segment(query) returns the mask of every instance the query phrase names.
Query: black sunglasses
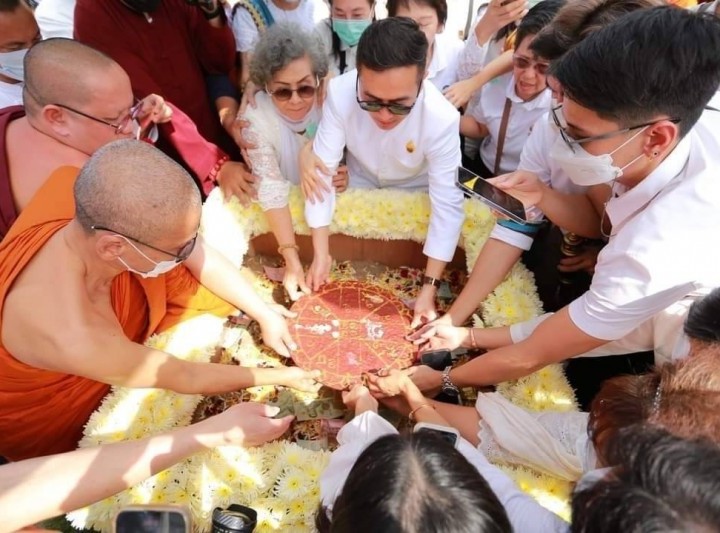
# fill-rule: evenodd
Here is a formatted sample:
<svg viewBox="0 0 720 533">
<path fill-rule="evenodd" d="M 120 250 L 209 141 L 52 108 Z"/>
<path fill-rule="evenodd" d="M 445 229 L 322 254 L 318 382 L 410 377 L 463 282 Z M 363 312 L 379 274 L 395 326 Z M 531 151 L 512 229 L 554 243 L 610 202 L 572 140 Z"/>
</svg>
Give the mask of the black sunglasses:
<svg viewBox="0 0 720 533">
<path fill-rule="evenodd" d="M 409 106 L 400 104 L 390 104 L 377 101 L 373 101 L 361 100 L 359 97 L 359 75 L 356 79 L 356 100 L 362 110 L 369 112 L 378 112 L 385 107 L 392 114 L 398 116 L 404 116 L 409 114 L 414 107 L 415 103 Z M 421 89 L 422 85 L 418 89 L 418 96 Z"/>
<path fill-rule="evenodd" d="M 181 263 L 188 259 L 195 247 L 198 236 L 198 233 L 190 240 L 182 246 L 177 254 L 161 249 L 130 236 L 109 228 L 97 225 L 94 225 L 89 228 L 96 231 L 107 231 L 119 235 L 136 243 L 147 247 L 163 254 L 173 257 L 177 263 Z"/>
</svg>

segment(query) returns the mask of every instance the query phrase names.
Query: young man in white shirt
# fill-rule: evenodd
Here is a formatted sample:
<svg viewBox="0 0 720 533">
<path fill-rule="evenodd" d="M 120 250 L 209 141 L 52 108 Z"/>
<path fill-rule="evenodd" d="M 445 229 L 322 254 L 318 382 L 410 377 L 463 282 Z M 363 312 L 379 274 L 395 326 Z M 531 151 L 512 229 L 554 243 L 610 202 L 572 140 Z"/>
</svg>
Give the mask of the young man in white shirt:
<svg viewBox="0 0 720 533">
<path fill-rule="evenodd" d="M 40 40 L 39 30 L 31 10 L 23 0 L 1 0 L 0 5 L 0 108 L 18 105 L 22 105 L 22 92 L 24 76 L 23 67 L 23 61 L 28 49 L 36 42 Z"/>
<path fill-rule="evenodd" d="M 313 144 L 313 152 L 333 174 L 346 150 L 350 187 L 369 188 L 400 188 L 408 190 L 429 190 L 431 214 L 424 252 L 428 258 L 422 287 L 416 303 L 414 325 L 436 318 L 435 297 L 446 263 L 453 258 L 464 218 L 462 194 L 455 184 L 456 169 L 460 163 L 459 114 L 430 81 L 424 80 L 428 47 L 427 39 L 416 23 L 408 18 L 390 18 L 375 22 L 362 34 L 357 50 L 357 70 L 334 79 L 330 83 L 321 121 Z M 308 284 L 315 291 L 327 280 L 330 271 L 329 228 L 335 206 L 335 190 L 330 190 L 319 203 L 306 202 L 305 215 L 313 234 L 314 259 L 308 274 Z M 329 176 L 320 176 L 329 185 Z"/>
<path fill-rule="evenodd" d="M 484 385 L 521 377 L 550 364 L 583 354 L 624 353 L 661 348 L 661 359 L 685 355 L 688 346 L 682 343 L 682 322 L 694 294 L 720 285 L 720 233 L 720 182 L 716 176 L 720 158 L 720 112 L 702 112 L 720 84 L 720 21 L 668 6 L 634 12 L 587 37 L 554 65 L 553 72 L 564 92 L 562 112 L 566 125 L 561 128 L 561 138 L 553 148 L 556 161 L 573 180 L 588 185 L 608 184 L 614 189 L 602 216 L 609 244 L 600 252 L 590 290 L 566 307 L 527 328 L 484 330 L 453 330 L 451 344 L 478 345 L 496 349 L 444 375 L 424 366 L 409 370 L 421 389 L 438 388 L 445 378 L 459 386 Z M 573 229 L 582 207 L 541 183 L 535 174 L 521 172 L 500 183 L 528 205 L 536 205 L 561 226 Z M 432 336 L 432 326 L 418 336 Z"/>
</svg>

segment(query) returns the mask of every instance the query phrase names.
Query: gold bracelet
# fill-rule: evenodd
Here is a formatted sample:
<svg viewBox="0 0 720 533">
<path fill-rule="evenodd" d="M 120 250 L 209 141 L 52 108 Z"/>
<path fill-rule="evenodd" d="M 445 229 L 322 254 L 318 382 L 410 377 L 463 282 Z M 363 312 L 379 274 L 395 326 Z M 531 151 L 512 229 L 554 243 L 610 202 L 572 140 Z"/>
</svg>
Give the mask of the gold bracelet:
<svg viewBox="0 0 720 533">
<path fill-rule="evenodd" d="M 475 338 L 474 329 L 475 328 L 470 327 L 469 329 L 469 333 L 471 344 L 471 348 L 476 349 L 478 348 L 477 342 Z"/>
<path fill-rule="evenodd" d="M 281 244 L 278 248 L 278 255 L 282 255 L 283 251 L 287 249 L 293 249 L 299 252 L 299 247 L 297 244 L 291 243 L 287 243 L 289 244 Z"/>
<path fill-rule="evenodd" d="M 420 405 L 414 409 L 409 413 L 408 417 L 411 422 L 415 422 L 416 420 L 414 416 L 416 412 L 423 408 L 430 408 L 434 410 L 435 410 L 435 407 L 430 404 L 425 404 Z"/>
</svg>

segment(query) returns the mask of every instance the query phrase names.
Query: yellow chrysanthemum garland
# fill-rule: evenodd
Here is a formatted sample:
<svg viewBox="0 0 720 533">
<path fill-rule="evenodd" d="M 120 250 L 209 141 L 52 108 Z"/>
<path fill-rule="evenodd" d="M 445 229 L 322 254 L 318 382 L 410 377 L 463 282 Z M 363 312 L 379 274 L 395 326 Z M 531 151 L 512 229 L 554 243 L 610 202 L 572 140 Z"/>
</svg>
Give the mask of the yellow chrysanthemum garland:
<svg viewBox="0 0 720 533">
<path fill-rule="evenodd" d="M 309 451 L 289 442 L 275 442 L 256 448 L 225 447 L 199 454 L 115 496 L 69 515 L 74 527 L 109 531 L 113 514 L 127 504 L 168 503 L 188 505 L 198 531 L 209 531 L 212 509 L 232 503 L 248 504 L 259 512 L 258 531 L 312 531 L 314 513 L 319 503 L 318 479 L 329 458 L 328 452 Z M 114 388 L 86 425 L 82 447 L 150 436 L 174 427 L 188 424 L 201 397 L 196 395 L 182 395 L 163 390 Z M 330 231 L 361 238 L 404 239 L 422 242 L 426 234 L 430 211 L 427 194 L 392 190 L 350 190 L 338 196 L 336 215 Z M 234 199 L 225 204 L 218 191 L 210 195 L 203 213 L 204 238 L 240 266 L 252 237 L 269 231 L 266 220 L 256 203 L 244 208 Z M 483 304 L 482 319 L 476 316 L 476 325 L 501 326 L 532 318 L 542 312 L 532 275 L 519 263 Z M 531 410 L 576 410 L 574 396 L 559 366 L 555 365 L 516 381 L 500 384 L 498 390 L 514 403 Z M 147 344 L 190 361 L 209 361 L 222 331 L 222 320 L 215 317 L 199 317 L 178 327 L 172 332 L 153 337 Z M 502 466 L 520 487 L 554 511 L 568 518 L 569 483 L 520 467 Z M 494 218 L 486 207 L 474 200 L 466 200 L 461 242 L 465 250 L 469 271 L 494 224 Z M 310 234 L 303 215 L 303 202 L 298 189 L 292 188 L 290 198 L 291 213 L 298 234 Z"/>
</svg>

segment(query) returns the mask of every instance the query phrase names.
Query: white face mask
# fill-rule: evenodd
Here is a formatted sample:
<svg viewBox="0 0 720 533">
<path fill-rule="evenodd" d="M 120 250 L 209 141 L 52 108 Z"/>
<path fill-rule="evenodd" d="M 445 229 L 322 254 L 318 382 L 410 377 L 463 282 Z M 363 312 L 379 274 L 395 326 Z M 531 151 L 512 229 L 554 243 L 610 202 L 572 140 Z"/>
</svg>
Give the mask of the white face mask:
<svg viewBox="0 0 720 533">
<path fill-rule="evenodd" d="M 0 73 L 12 79 L 20 82 L 24 81 L 24 58 L 29 49 L 23 49 L 10 52 L 6 52 L 0 53 Z"/>
<path fill-rule="evenodd" d="M 178 266 L 181 263 L 175 260 L 155 262 L 134 245 L 130 240 L 123 236 L 118 235 L 124 239 L 144 258 L 155 265 L 154 268 L 147 272 L 142 272 L 132 268 L 120 257 L 117 258 L 126 268 L 130 272 L 134 273 L 145 279 L 148 278 L 155 278 L 172 270 Z"/>
<path fill-rule="evenodd" d="M 570 148 L 559 134 L 550 151 L 550 155 L 574 183 L 581 186 L 589 186 L 610 183 L 623 175 L 623 171 L 643 157 L 643 153 L 621 168 L 614 165 L 612 155 L 633 140 L 645 130 L 647 125 L 610 153 L 599 155 L 591 155 L 579 145 L 575 144 L 575 152 Z"/>
</svg>

